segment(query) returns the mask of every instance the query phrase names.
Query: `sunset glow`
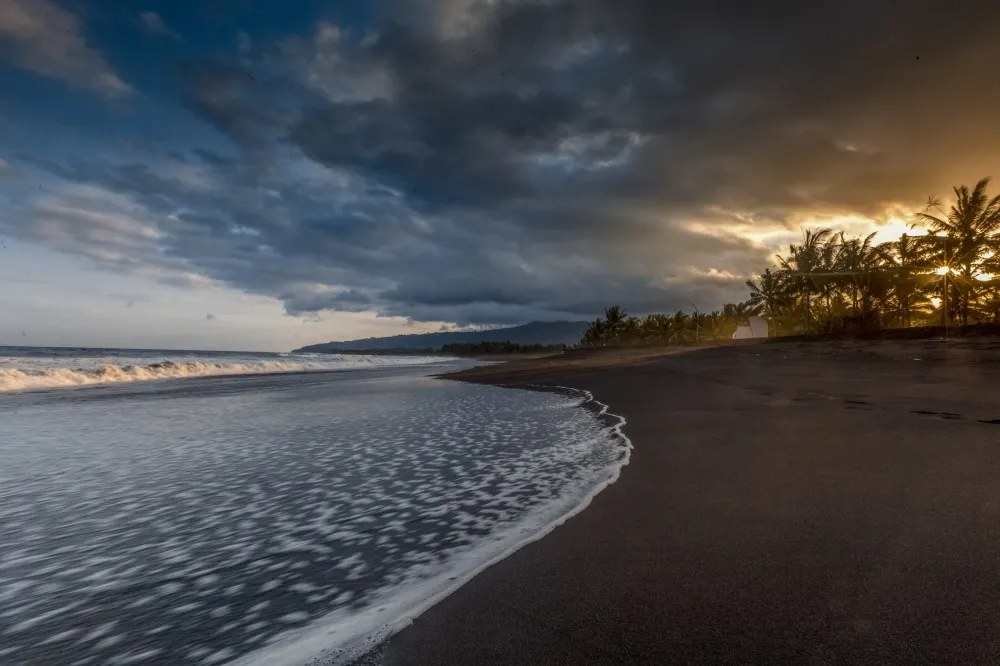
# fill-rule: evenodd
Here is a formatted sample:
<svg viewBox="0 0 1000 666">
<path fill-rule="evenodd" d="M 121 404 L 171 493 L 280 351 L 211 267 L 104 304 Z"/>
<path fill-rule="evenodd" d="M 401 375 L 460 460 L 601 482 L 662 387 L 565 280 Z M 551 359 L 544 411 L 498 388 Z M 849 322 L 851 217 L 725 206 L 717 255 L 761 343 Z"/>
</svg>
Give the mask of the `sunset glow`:
<svg viewBox="0 0 1000 666">
<path fill-rule="evenodd" d="M 980 93 L 997 44 L 989 31 L 942 40 L 932 61 L 915 57 L 912 35 L 932 34 L 942 23 L 928 11 L 897 11 L 885 3 L 861 3 L 863 20 L 844 10 L 793 3 L 795 20 L 758 23 L 756 10 L 715 13 L 714 3 L 659 3 L 649 0 L 388 0 L 373 2 L 246 3 L 260 12 L 220 12 L 210 30 L 194 0 L 151 0 L 138 8 L 105 10 L 100 0 L 0 0 L 0 36 L 6 99 L 0 117 L 11 129 L 0 150 L 0 252 L 0 280 L 20 285 L 0 295 L 0 342 L 77 345 L 81 338 L 100 345 L 289 349 L 311 343 L 458 328 L 512 326 L 534 321 L 590 321 L 613 303 L 635 314 L 691 308 L 707 311 L 747 299 L 746 281 L 781 265 L 806 228 L 866 249 L 929 233 L 924 211 L 946 216 L 956 187 L 1000 172 L 1000 134 L 992 131 L 1000 101 Z M 916 83 L 980 105 L 914 105 L 911 87 Z M 854 59 L 824 39 L 869 24 Z M 936 283 L 935 266 L 957 259 L 935 250 L 919 264 Z M 815 54 L 799 60 L 769 45 L 787 43 Z M 857 54 L 894 51 L 907 55 L 874 61 Z M 66 304 L 65 294 L 79 284 L 89 288 Z M 846 272 L 847 252 L 832 271 Z"/>
</svg>

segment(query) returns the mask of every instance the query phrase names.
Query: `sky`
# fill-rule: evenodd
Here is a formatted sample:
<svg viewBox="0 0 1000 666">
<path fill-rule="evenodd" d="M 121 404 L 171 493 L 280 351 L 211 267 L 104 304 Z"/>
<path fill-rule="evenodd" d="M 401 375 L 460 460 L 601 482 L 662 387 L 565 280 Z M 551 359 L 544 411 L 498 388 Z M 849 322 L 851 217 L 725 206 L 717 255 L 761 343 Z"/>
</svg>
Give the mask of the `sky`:
<svg viewBox="0 0 1000 666">
<path fill-rule="evenodd" d="M 613 303 L 635 314 L 719 306 L 746 298 L 745 279 L 775 263 L 775 250 L 799 237 L 803 225 L 826 226 L 893 239 L 930 195 L 947 199 L 951 187 L 1000 172 L 999 14 L 986 2 L 840 0 L 835 3 L 637 0 L 212 0 L 0 0 L 0 326 L 0 344 L 282 350 L 322 341 L 545 320 L 591 319 Z"/>
</svg>

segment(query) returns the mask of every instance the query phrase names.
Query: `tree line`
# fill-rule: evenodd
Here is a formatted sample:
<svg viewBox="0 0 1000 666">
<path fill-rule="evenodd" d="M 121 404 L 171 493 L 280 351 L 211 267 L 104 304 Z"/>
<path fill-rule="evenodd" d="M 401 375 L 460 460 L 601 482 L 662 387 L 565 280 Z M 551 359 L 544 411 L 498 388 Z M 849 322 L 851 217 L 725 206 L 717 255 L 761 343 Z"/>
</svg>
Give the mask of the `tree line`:
<svg viewBox="0 0 1000 666">
<path fill-rule="evenodd" d="M 506 341 L 498 342 L 486 341 L 471 343 L 455 343 L 442 345 L 441 353 L 463 356 L 468 355 L 535 353 L 553 353 L 564 350 L 565 345 L 561 344 L 546 345 L 540 344 L 523 344 Z"/>
<path fill-rule="evenodd" d="M 634 318 L 617 306 L 606 309 L 605 316 L 591 322 L 580 345 L 589 346 L 624 343 L 686 344 L 700 340 L 727 339 L 753 315 L 767 319 L 770 335 L 857 334 L 917 326 L 961 326 L 985 323 L 1000 323 L 1000 196 L 988 197 L 989 178 L 985 178 L 970 189 L 965 185 L 954 188 L 955 201 L 946 211 L 938 199 L 930 198 L 925 209 L 915 214 L 915 221 L 926 228 L 926 234 L 903 234 L 895 241 L 874 243 L 875 234 L 855 237 L 825 229 L 804 229 L 802 241 L 791 245 L 778 258 L 777 264 L 747 282 L 749 299 L 709 313 L 652 314 Z"/>
</svg>

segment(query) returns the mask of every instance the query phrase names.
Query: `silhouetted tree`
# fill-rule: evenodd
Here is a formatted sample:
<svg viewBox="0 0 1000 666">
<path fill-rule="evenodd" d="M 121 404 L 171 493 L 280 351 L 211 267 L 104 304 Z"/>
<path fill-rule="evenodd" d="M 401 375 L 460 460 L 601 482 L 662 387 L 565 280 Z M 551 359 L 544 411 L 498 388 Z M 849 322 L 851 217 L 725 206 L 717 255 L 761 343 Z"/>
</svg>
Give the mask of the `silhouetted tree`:
<svg viewBox="0 0 1000 666">
<path fill-rule="evenodd" d="M 985 192 L 991 179 L 985 178 L 978 182 L 972 190 L 965 185 L 954 188 L 956 200 L 947 212 L 937 215 L 926 212 L 918 213 L 918 217 L 926 223 L 932 232 L 940 233 L 939 253 L 942 269 L 947 268 L 958 292 L 960 309 L 959 318 L 963 324 L 969 323 L 970 307 L 975 296 L 978 278 L 981 273 L 983 261 L 992 258 L 999 248 L 997 235 L 1000 230 L 1000 195 L 990 199 Z M 931 208 L 941 209 L 936 200 L 930 200 Z"/>
<path fill-rule="evenodd" d="M 987 194 L 989 179 L 982 179 L 972 188 L 954 187 L 955 201 L 946 212 L 933 197 L 925 210 L 914 216 L 929 227 L 927 235 L 902 234 L 895 242 L 875 243 L 875 233 L 855 237 L 825 229 L 803 229 L 803 239 L 778 257 L 780 268 L 766 270 L 756 278 L 745 281 L 750 292 L 747 302 L 725 304 L 721 311 L 690 315 L 680 310 L 671 315 L 653 313 L 641 318 L 629 317 L 618 305 L 610 308 L 586 330 L 585 345 L 622 344 L 690 344 L 698 329 L 704 339 L 726 339 L 753 314 L 766 318 L 774 334 L 823 331 L 861 332 L 891 326 L 906 327 L 948 319 L 965 324 L 1000 321 L 1000 196 L 990 198 Z"/>
</svg>

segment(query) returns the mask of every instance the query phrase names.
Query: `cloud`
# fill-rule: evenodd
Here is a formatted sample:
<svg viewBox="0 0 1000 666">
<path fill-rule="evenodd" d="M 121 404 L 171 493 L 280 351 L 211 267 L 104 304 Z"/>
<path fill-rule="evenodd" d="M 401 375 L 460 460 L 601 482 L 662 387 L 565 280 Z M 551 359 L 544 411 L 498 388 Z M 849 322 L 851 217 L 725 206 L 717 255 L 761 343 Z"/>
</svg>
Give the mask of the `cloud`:
<svg viewBox="0 0 1000 666">
<path fill-rule="evenodd" d="M 490 11 L 499 0 L 387 0 L 387 18 L 393 21 L 398 21 L 420 34 L 435 40 L 451 40 L 465 36 L 475 29 L 479 23 L 490 16 Z"/>
<path fill-rule="evenodd" d="M 154 268 L 162 280 L 212 280 L 278 298 L 293 315 L 335 310 L 477 325 L 593 316 L 615 302 L 636 313 L 718 305 L 745 297 L 744 279 L 769 265 L 775 248 L 760 239 L 788 238 L 803 221 L 849 216 L 885 220 L 952 186 L 997 171 L 1000 89 L 988 83 L 1000 49 L 994 37 L 1000 18 L 983 3 L 959 3 L 965 15 L 978 17 L 973 27 L 950 20 L 938 2 L 919 0 L 903 12 L 889 4 L 849 0 L 829 6 L 774 0 L 756 5 L 718 0 L 678 5 L 646 0 L 457 1 L 387 4 L 371 30 L 320 22 L 307 32 L 243 50 L 238 60 L 197 62 L 185 74 L 187 107 L 237 147 L 227 154 L 199 147 L 183 155 L 50 164 L 18 158 L 63 180 L 101 193 L 90 218 L 72 189 L 5 224 L 21 236 L 89 257 L 122 272 Z M 932 49 L 913 36 L 934 34 Z"/>
<path fill-rule="evenodd" d="M 210 313 L 206 315 L 206 320 L 209 321 L 214 321 L 216 318 L 217 317 L 213 314 Z"/>
<path fill-rule="evenodd" d="M 167 255 L 163 232 L 158 224 L 158 216 L 138 204 L 129 196 L 102 186 L 83 184 L 62 184 L 45 190 L 28 208 L 0 218 L 0 234 L 40 243 L 63 253 L 83 256 L 104 267 L 118 272 L 149 276 L 164 281 L 205 280 L 186 258 Z"/>
<path fill-rule="evenodd" d="M 52 0 L 0 0 L 0 57 L 8 60 L 16 66 L 47 77 L 60 79 L 72 87 L 95 91 L 110 97 L 119 97 L 130 93 L 131 89 L 114 71 L 101 54 L 87 44 L 83 26 L 78 16 L 59 6 Z"/>
<path fill-rule="evenodd" d="M 253 47 L 253 39 L 244 31 L 240 30 L 237 34 L 237 49 L 240 54 L 248 54 Z"/>
<path fill-rule="evenodd" d="M 151 11 L 139 12 L 139 19 L 144 28 L 152 33 L 178 39 L 180 36 L 166 24 L 164 20 L 158 13 Z"/>
</svg>

